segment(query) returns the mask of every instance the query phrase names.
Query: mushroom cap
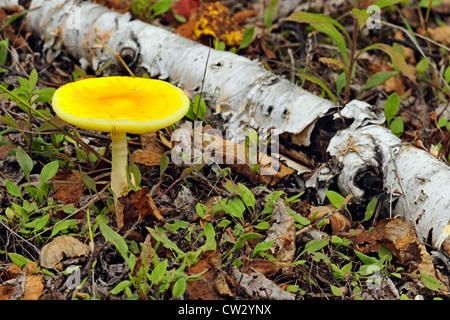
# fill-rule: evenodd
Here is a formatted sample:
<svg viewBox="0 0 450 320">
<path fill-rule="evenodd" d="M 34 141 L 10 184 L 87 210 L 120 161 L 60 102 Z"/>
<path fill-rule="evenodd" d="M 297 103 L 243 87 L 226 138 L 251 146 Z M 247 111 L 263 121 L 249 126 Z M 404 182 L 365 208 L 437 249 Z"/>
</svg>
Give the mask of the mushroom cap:
<svg viewBox="0 0 450 320">
<path fill-rule="evenodd" d="M 52 100 L 52 106 L 56 114 L 65 121 L 81 128 L 106 132 L 124 132 L 137 134 L 154 131 L 164 128 L 180 120 L 187 112 L 189 108 L 189 99 L 183 91 L 170 83 L 160 80 L 121 76 L 111 76 L 113 77 L 90 78 L 66 84 L 56 90 Z"/>
</svg>

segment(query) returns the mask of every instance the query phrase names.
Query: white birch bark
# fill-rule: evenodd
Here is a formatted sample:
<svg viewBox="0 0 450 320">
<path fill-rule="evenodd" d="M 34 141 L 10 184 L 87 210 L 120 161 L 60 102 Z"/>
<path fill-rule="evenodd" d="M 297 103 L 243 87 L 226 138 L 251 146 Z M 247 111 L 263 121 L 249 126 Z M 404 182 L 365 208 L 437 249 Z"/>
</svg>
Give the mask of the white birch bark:
<svg viewBox="0 0 450 320">
<path fill-rule="evenodd" d="M 328 101 L 301 89 L 289 81 L 268 71 L 259 63 L 229 52 L 217 51 L 168 31 L 131 18 L 130 14 L 121 14 L 89 2 L 54 0 L 33 0 L 31 7 L 41 6 L 40 10 L 28 14 L 28 26 L 45 41 L 45 50 L 61 50 L 62 44 L 73 56 L 96 70 L 112 60 L 114 62 L 105 72 L 115 73 L 123 69 L 106 49 L 98 47 L 97 37 L 101 39 L 111 48 L 132 62 L 131 67 L 139 74 L 146 72 L 152 77 L 159 77 L 194 93 L 201 93 L 205 99 L 215 103 L 222 116 L 228 115 L 227 122 L 229 129 L 236 129 L 250 126 L 262 130 L 272 129 L 274 134 L 283 132 L 296 133 L 300 132 L 335 105 Z"/>
<path fill-rule="evenodd" d="M 411 145 L 402 145 L 401 140 L 385 127 L 378 124 L 384 123 L 384 115 L 365 103 L 358 101 L 352 101 L 341 112 L 343 117 L 355 119 L 350 128 L 339 132 L 332 138 L 327 150 L 340 165 L 341 170 L 334 170 L 328 167 L 318 171 L 314 178 L 307 182 L 307 186 L 316 186 L 323 200 L 327 185 L 337 174 L 340 191 L 345 196 L 352 192 L 355 202 L 370 198 L 375 191 L 369 189 L 378 186 L 363 185 L 362 181 L 373 179 L 377 183 L 377 176 L 380 182 L 379 191 L 386 191 L 386 203 L 391 209 L 391 216 L 399 215 L 416 227 L 418 238 L 422 241 L 429 241 L 436 249 L 440 250 L 450 233 L 449 223 L 450 219 L 450 167 L 426 152 Z"/>
<path fill-rule="evenodd" d="M 9 8 L 20 7 L 18 1 L 19 0 L 0 0 L 0 7 L 5 8 Z"/>
<path fill-rule="evenodd" d="M 241 129 L 248 126 L 263 130 L 273 129 L 273 133 L 287 133 L 296 134 L 306 131 L 311 132 L 314 122 L 332 108 L 336 106 L 330 102 L 305 91 L 286 80 L 267 71 L 259 63 L 228 52 L 216 51 L 157 27 L 138 21 L 131 21 L 130 14 L 123 15 L 89 2 L 54 0 L 33 0 L 31 7 L 42 6 L 40 10 L 34 11 L 27 16 L 28 23 L 32 30 L 44 40 L 44 49 L 50 51 L 61 50 L 63 45 L 77 59 L 96 70 L 105 67 L 109 61 L 114 61 L 105 71 L 116 74 L 121 68 L 110 53 L 104 49 L 94 48 L 96 36 L 100 38 L 110 47 L 131 61 L 131 66 L 138 74 L 145 71 L 153 77 L 166 79 L 182 88 L 198 94 L 201 90 L 205 99 L 215 102 L 222 116 L 227 116 L 229 129 Z M 328 151 L 337 165 L 328 165 L 321 169 L 307 182 L 307 186 L 317 188 L 321 200 L 330 182 L 337 177 L 342 194 L 354 193 L 354 201 L 361 201 L 375 191 L 386 191 L 393 207 L 393 214 L 400 214 L 415 225 L 420 239 L 427 240 L 430 233 L 433 247 L 440 249 L 444 242 L 448 242 L 450 213 L 450 168 L 424 151 L 411 147 L 397 146 L 400 141 L 387 129 L 379 125 L 385 121 L 381 111 L 362 102 L 354 101 L 346 106 L 340 113 L 345 117 L 354 119 L 352 126 L 347 130 L 338 133 L 331 141 Z M 364 178 L 383 178 L 379 186 L 360 185 Z M 304 145 L 311 143 L 307 134 Z M 394 155 L 392 160 L 391 149 Z"/>
</svg>

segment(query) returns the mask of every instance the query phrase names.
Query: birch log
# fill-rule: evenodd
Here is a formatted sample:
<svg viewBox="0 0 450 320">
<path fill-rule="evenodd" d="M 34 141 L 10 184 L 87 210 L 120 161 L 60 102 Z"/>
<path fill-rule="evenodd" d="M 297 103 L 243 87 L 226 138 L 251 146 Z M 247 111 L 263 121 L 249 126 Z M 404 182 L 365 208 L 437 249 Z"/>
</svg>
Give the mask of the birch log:
<svg viewBox="0 0 450 320">
<path fill-rule="evenodd" d="M 109 52 L 101 48 L 95 48 L 97 36 L 127 60 L 137 75 L 146 72 L 151 76 L 166 79 L 180 87 L 203 95 L 205 99 L 216 102 L 216 110 L 225 118 L 230 129 L 241 129 L 248 126 L 262 130 L 273 129 L 274 133 L 300 134 L 313 129 L 315 121 L 337 105 L 305 91 L 286 80 L 267 71 L 259 63 L 228 52 L 216 51 L 157 27 L 131 19 L 129 14 L 120 14 L 89 2 L 54 0 L 33 0 L 31 6 L 42 8 L 27 15 L 28 24 L 35 33 L 44 40 L 44 50 L 52 52 L 65 49 L 77 59 L 96 70 L 103 68 L 106 73 L 117 74 L 121 68 Z M 393 214 L 399 214 L 416 226 L 419 238 L 430 243 L 436 248 L 450 253 L 449 227 L 450 213 L 450 168 L 422 150 L 399 145 L 400 140 L 380 124 L 384 122 L 383 111 L 358 101 L 352 101 L 341 112 L 342 116 L 353 119 L 352 125 L 346 130 L 341 131 L 331 140 L 328 151 L 332 157 L 331 163 L 318 170 L 306 185 L 316 188 L 321 200 L 328 185 L 336 179 L 343 196 L 353 192 L 355 201 L 363 201 L 369 197 L 385 192 Z M 302 145 L 310 145 L 309 134 Z"/>
<path fill-rule="evenodd" d="M 121 14 L 90 2 L 55 0 L 33 0 L 30 7 L 42 7 L 27 16 L 28 26 L 45 41 L 44 50 L 60 51 L 62 46 L 85 66 L 89 65 L 95 70 L 102 68 L 108 63 L 113 62 L 105 71 L 114 74 L 124 69 L 115 60 L 113 55 L 103 48 L 98 48 L 97 37 L 122 56 L 137 74 L 147 73 L 152 77 L 159 77 L 194 93 L 201 93 L 205 99 L 216 103 L 216 110 L 220 110 L 222 116 L 229 116 L 227 123 L 230 130 L 251 126 L 263 130 L 271 129 L 274 134 L 284 132 L 299 133 L 335 105 L 328 101 L 299 88 L 291 82 L 268 71 L 259 63 L 229 52 L 217 51 L 158 27 L 153 26 L 138 20 L 131 20 L 130 14 Z"/>
<path fill-rule="evenodd" d="M 327 186 L 336 175 L 341 193 L 345 195 L 352 193 L 355 201 L 369 200 L 382 192 L 386 192 L 386 202 L 393 216 L 398 215 L 402 216 L 416 228 L 418 238 L 422 241 L 428 242 L 435 248 L 450 254 L 450 225 L 450 167 L 426 152 L 411 145 L 405 145 L 388 129 L 380 124 L 385 123 L 384 114 L 372 106 L 360 101 L 352 101 L 341 111 L 341 115 L 346 118 L 354 118 L 353 124 L 347 129 L 338 132 L 331 140 L 327 150 L 335 161 L 339 162 L 339 169 L 333 169 L 330 165 L 317 172 L 312 179 L 306 185 L 317 188 L 322 199 Z"/>
</svg>

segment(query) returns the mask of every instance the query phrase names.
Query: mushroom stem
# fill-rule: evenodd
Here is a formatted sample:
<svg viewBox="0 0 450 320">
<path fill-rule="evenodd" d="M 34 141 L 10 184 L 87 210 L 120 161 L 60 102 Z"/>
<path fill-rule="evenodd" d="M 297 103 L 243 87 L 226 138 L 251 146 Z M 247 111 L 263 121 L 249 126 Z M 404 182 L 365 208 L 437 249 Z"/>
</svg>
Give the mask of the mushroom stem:
<svg viewBox="0 0 450 320">
<path fill-rule="evenodd" d="M 127 159 L 128 153 L 126 137 L 126 132 L 111 132 L 112 148 L 112 159 L 111 182 L 111 187 L 113 192 L 115 208 L 117 208 L 117 202 L 119 197 L 127 193 L 129 190 L 127 178 L 127 174 L 126 170 L 128 163 Z"/>
</svg>

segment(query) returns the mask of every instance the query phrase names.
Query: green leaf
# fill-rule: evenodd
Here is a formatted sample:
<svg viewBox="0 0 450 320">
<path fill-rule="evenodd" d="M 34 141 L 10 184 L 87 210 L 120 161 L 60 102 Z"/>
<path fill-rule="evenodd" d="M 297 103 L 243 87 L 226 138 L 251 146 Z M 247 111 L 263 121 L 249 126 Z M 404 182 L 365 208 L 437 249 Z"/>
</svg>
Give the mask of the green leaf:
<svg viewBox="0 0 450 320">
<path fill-rule="evenodd" d="M 376 86 L 381 84 L 385 82 L 394 76 L 398 74 L 398 72 L 396 71 L 381 71 L 372 75 L 367 81 L 365 85 L 362 89 L 358 96 L 363 92 L 368 89 Z"/>
<path fill-rule="evenodd" d="M 337 60 L 332 58 L 322 57 L 318 59 L 320 61 L 328 66 L 329 66 L 336 70 L 339 69 L 344 69 L 345 67 L 341 62 Z"/>
<path fill-rule="evenodd" d="M 52 232 L 50 238 L 62 231 L 66 230 L 70 228 L 77 227 L 77 223 L 78 224 L 76 219 L 69 219 L 61 222 L 52 229 Z"/>
<path fill-rule="evenodd" d="M 376 208 L 377 202 L 377 197 L 373 197 L 369 203 L 366 208 L 364 217 L 362 221 L 361 222 L 367 221 L 370 220 L 374 213 Z"/>
<path fill-rule="evenodd" d="M 124 289 L 129 287 L 133 283 L 129 280 L 125 280 L 123 281 L 122 281 L 113 288 L 110 292 L 112 294 L 117 294 L 124 290 Z"/>
<path fill-rule="evenodd" d="M 272 241 L 267 241 L 258 243 L 255 247 L 253 251 L 254 251 L 253 255 L 251 256 L 253 257 L 257 256 L 261 251 L 265 251 L 270 249 L 274 242 L 274 240 L 270 240 Z"/>
<path fill-rule="evenodd" d="M 243 39 L 239 47 L 238 46 L 238 50 L 247 48 L 251 42 L 253 38 L 255 27 L 253 26 L 250 27 L 244 30 L 243 37 Z"/>
<path fill-rule="evenodd" d="M 191 101 L 189 109 L 187 113 L 186 112 L 186 117 L 191 120 L 202 119 L 203 117 L 206 113 L 207 109 L 206 104 L 202 97 L 200 95 L 196 95 L 193 100 L 194 101 Z"/>
<path fill-rule="evenodd" d="M 379 260 L 373 257 L 368 256 L 358 251 L 354 251 L 355 253 L 364 264 L 369 265 L 377 265 L 379 262 Z"/>
<path fill-rule="evenodd" d="M 185 292 L 186 288 L 186 279 L 182 277 L 183 278 L 179 278 L 175 283 L 173 287 L 172 292 L 173 297 L 179 297 Z"/>
<path fill-rule="evenodd" d="M 345 199 L 343 196 L 336 192 L 331 190 L 329 190 L 325 192 L 328 199 L 333 206 L 337 208 L 339 208 L 345 200 Z"/>
<path fill-rule="evenodd" d="M 255 228 L 259 230 L 267 230 L 270 226 L 269 222 L 265 221 L 262 221 L 260 222 L 256 225 L 252 226 Z"/>
<path fill-rule="evenodd" d="M 38 79 L 38 75 L 36 69 L 33 69 L 30 74 L 29 76 L 28 87 L 28 91 L 32 92 L 37 83 Z"/>
<path fill-rule="evenodd" d="M 42 168 L 40 177 L 41 179 L 41 183 L 40 181 L 41 186 L 43 184 L 55 176 L 59 168 L 59 161 L 57 160 L 55 160 L 47 164 Z"/>
<path fill-rule="evenodd" d="M 423 74 L 425 73 L 427 68 L 428 68 L 429 63 L 427 59 L 423 58 L 416 64 L 416 71 L 421 74 Z"/>
<path fill-rule="evenodd" d="M 156 284 L 162 281 L 166 273 L 168 263 L 166 258 L 165 260 L 158 264 L 153 270 L 151 274 L 152 283 L 155 284 Z"/>
<path fill-rule="evenodd" d="M 385 7 L 394 5 L 403 1 L 405 0 L 378 0 L 372 5 L 378 6 L 380 9 Z"/>
<path fill-rule="evenodd" d="M 33 91 L 33 93 L 39 95 L 34 101 L 33 99 L 33 103 L 44 102 L 50 102 L 52 99 L 53 95 L 56 90 L 55 88 L 41 88 L 43 89 L 38 89 Z"/>
<path fill-rule="evenodd" d="M 245 204 L 245 205 L 254 209 L 256 202 L 255 198 L 252 192 L 244 185 L 240 183 L 238 183 L 239 193 L 239 195 Z"/>
<path fill-rule="evenodd" d="M 343 34 L 345 35 L 349 42 L 351 42 L 351 40 L 350 36 L 344 27 L 338 22 L 332 18 L 329 17 L 322 14 L 312 13 L 302 11 L 291 14 L 288 18 L 284 20 L 299 22 L 300 23 L 307 23 L 311 25 L 316 24 L 325 23 L 332 24 L 340 29 Z"/>
<path fill-rule="evenodd" d="M 256 233 L 248 233 L 241 235 L 236 242 L 231 250 L 231 252 L 233 252 L 239 250 L 245 245 L 246 241 L 253 239 L 254 239 L 260 236 L 260 234 Z"/>
<path fill-rule="evenodd" d="M 164 153 L 160 159 L 160 175 L 161 177 L 167 168 L 169 163 L 169 158 L 168 153 Z"/>
<path fill-rule="evenodd" d="M 87 175 L 87 174 L 83 172 L 81 173 L 81 177 L 82 179 L 84 184 L 90 189 L 96 193 L 97 193 L 96 183 L 94 179 Z"/>
<path fill-rule="evenodd" d="M 335 103 L 337 102 L 335 95 L 334 97 L 334 95 L 325 83 L 320 79 L 314 76 L 307 74 L 303 72 L 298 72 L 298 74 L 300 77 L 309 81 L 320 86 L 328 95 L 334 104 Z"/>
<path fill-rule="evenodd" d="M 99 220 L 99 224 L 100 230 L 104 238 L 108 241 L 115 245 L 116 248 L 124 259 L 128 262 L 128 256 L 129 250 L 127 245 L 125 241 L 121 235 L 116 232 L 103 222 Z"/>
<path fill-rule="evenodd" d="M 429 289 L 435 291 L 440 291 L 445 290 L 447 289 L 443 283 L 441 281 L 434 277 L 432 277 L 426 274 L 418 274 L 417 276 L 421 277 L 421 279 L 424 285 Z"/>
<path fill-rule="evenodd" d="M 383 43 L 377 43 L 363 49 L 358 53 L 357 57 L 362 53 L 369 50 L 377 49 L 382 51 L 389 55 L 390 58 L 395 67 L 404 75 L 414 81 L 415 77 L 414 72 L 406 62 L 402 54 L 398 51 L 393 48 L 393 47 Z"/>
<path fill-rule="evenodd" d="M 347 46 L 344 38 L 340 32 L 336 29 L 334 25 L 328 23 L 326 24 L 313 24 L 312 27 L 319 31 L 324 33 L 331 37 L 336 43 L 338 47 L 343 58 L 345 67 L 348 69 L 349 65 L 349 61 L 347 51 Z"/>
<path fill-rule="evenodd" d="M 402 119 L 400 116 L 393 119 L 389 126 L 389 128 L 392 132 L 394 134 L 398 136 L 400 136 L 402 132 L 403 134 L 404 128 L 404 124 Z"/>
<path fill-rule="evenodd" d="M 359 29 L 361 30 L 364 26 L 371 15 L 371 14 L 367 12 L 367 10 L 362 9 L 362 10 L 355 8 L 353 8 L 352 11 L 353 15 L 354 15 L 358 22 Z"/>
<path fill-rule="evenodd" d="M 29 176 L 33 168 L 33 163 L 31 157 L 25 152 L 21 146 L 18 146 L 17 149 L 16 154 L 16 158 L 19 164 L 27 179 L 29 180 Z"/>
<path fill-rule="evenodd" d="M 196 206 L 196 213 L 201 217 L 199 218 L 204 218 L 208 213 L 209 212 L 207 206 L 199 202 Z"/>
<path fill-rule="evenodd" d="M 397 114 L 400 104 L 400 99 L 397 93 L 395 92 L 390 95 L 386 101 L 384 109 L 384 113 L 385 113 L 387 124 L 389 125 L 393 117 Z"/>
<path fill-rule="evenodd" d="M 5 65 L 7 60 L 8 54 L 9 39 L 7 38 L 1 41 L 0 42 L 0 64 Z M 6 71 L 8 70 L 4 69 L 2 69 Z"/>
<path fill-rule="evenodd" d="M 331 290 L 334 295 L 337 296 L 343 296 L 343 291 L 339 288 L 333 285 L 330 285 Z"/>
<path fill-rule="evenodd" d="M 14 196 L 20 198 L 22 198 L 21 192 L 18 186 L 15 184 L 11 182 L 7 179 L 5 181 L 6 188 L 9 193 Z"/>
<path fill-rule="evenodd" d="M 16 253 L 8 253 L 8 256 L 11 261 L 16 265 L 21 268 L 26 265 L 30 263 L 31 263 L 36 266 L 36 263 L 29 259 L 28 259 L 21 255 Z"/>
<path fill-rule="evenodd" d="M 162 228 L 155 226 L 153 230 L 153 228 L 146 227 L 152 237 L 157 241 L 163 244 L 163 246 L 176 252 L 179 256 L 183 256 L 184 252 L 180 249 L 179 250 L 178 246 L 169 239 Z"/>
<path fill-rule="evenodd" d="M 322 249 L 323 248 L 329 244 L 329 239 L 327 238 L 326 238 L 319 239 L 315 239 L 310 241 L 306 244 L 304 249 L 303 252 L 315 252 Z"/>
<path fill-rule="evenodd" d="M 161 14 L 166 12 L 170 9 L 171 3 L 171 1 L 169 0 L 160 0 L 154 4 L 152 8 L 153 10 L 153 17 L 154 17 Z"/>
</svg>

